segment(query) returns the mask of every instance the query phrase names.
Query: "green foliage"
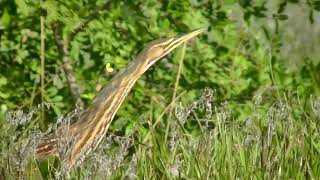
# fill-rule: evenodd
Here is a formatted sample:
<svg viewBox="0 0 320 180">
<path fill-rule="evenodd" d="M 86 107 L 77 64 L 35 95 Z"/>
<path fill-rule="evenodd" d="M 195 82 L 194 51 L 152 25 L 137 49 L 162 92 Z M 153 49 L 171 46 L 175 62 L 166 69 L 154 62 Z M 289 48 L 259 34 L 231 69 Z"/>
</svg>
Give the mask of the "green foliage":
<svg viewBox="0 0 320 180">
<path fill-rule="evenodd" d="M 0 5 L 0 120 L 2 136 L 8 124 L 5 117 L 8 112 L 19 110 L 32 111 L 37 104 L 43 103 L 41 98 L 40 69 L 40 16 L 45 17 L 45 52 L 44 101 L 50 104 L 52 108 L 45 110 L 45 122 L 49 126 L 61 116 L 75 108 L 75 104 L 64 69 L 63 55 L 56 42 L 55 25 L 60 25 L 63 44 L 70 40 L 67 55 L 73 68 L 82 100 L 88 106 L 93 98 L 110 79 L 130 62 L 149 41 L 162 37 L 170 37 L 187 32 L 200 27 L 207 27 L 207 31 L 188 44 L 177 91 L 178 101 L 188 105 L 198 98 L 205 86 L 215 90 L 212 119 L 205 119 L 209 125 L 205 125 L 197 115 L 203 115 L 203 109 L 196 110 L 182 127 L 177 127 L 178 140 L 175 151 L 170 151 L 169 144 L 170 132 L 176 121 L 173 108 L 168 107 L 171 102 L 180 55 L 177 50 L 160 61 L 140 78 L 129 96 L 117 114 L 115 121 L 110 129 L 111 133 L 131 138 L 130 146 L 122 146 L 118 141 L 110 148 L 110 152 L 102 149 L 99 156 L 108 154 L 111 158 L 124 150 L 128 151 L 119 164 L 115 163 L 113 170 L 92 176 L 96 178 L 103 177 L 104 173 L 111 173 L 115 179 L 128 177 L 130 173 L 125 170 L 135 163 L 135 177 L 149 179 L 154 178 L 158 179 L 191 178 L 199 179 L 212 178 L 233 179 L 237 177 L 270 178 L 319 177 L 319 123 L 319 110 L 315 100 L 320 94 L 320 55 L 317 49 L 319 45 L 319 2 L 310 0 L 307 4 L 295 0 L 283 1 L 250 0 L 207 1 L 195 0 L 189 1 L 181 0 L 159 1 L 155 0 L 113 1 L 110 6 L 102 8 L 106 2 L 101 0 L 91 1 L 83 0 L 57 1 L 1 0 Z M 34 173 L 40 176 L 39 168 L 43 177 L 53 177 L 54 170 L 41 165 L 31 163 L 28 174 Z M 85 165 L 71 172 L 71 177 L 89 177 L 90 168 L 95 168 L 89 160 Z M 73 38 L 69 39 L 74 30 L 91 16 L 93 17 Z M 289 108 L 286 118 L 278 117 L 276 110 L 282 107 Z M 41 117 L 39 112 L 33 115 L 33 127 Z M 220 117 L 226 111 L 232 113 L 225 119 Z M 221 103 L 228 101 L 227 111 Z M 4 151 L 7 147 L 3 146 L 0 151 L 3 157 Z M 1 166 L 0 172 L 6 171 L 5 166 Z M 106 70 L 106 65 L 113 70 Z"/>
</svg>

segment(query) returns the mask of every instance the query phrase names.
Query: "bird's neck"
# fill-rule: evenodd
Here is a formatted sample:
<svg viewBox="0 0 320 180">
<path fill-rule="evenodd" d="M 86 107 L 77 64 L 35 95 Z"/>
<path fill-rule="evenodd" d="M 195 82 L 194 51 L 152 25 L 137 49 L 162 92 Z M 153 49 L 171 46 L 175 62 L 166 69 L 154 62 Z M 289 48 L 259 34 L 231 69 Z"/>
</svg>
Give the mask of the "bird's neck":
<svg viewBox="0 0 320 180">
<path fill-rule="evenodd" d="M 111 80 L 108 84 L 94 99 L 92 103 L 88 109 L 83 113 L 78 121 L 71 125 L 71 130 L 68 136 L 76 137 L 77 141 L 72 143 L 71 147 L 70 157 L 74 157 L 70 160 L 73 164 L 80 156 L 81 152 L 89 153 L 93 149 L 97 147 L 106 133 L 116 113 L 123 102 L 125 98 L 131 90 L 137 80 L 141 75 L 141 70 L 137 69 L 137 65 L 131 62 L 125 70 L 121 72 L 113 78 Z"/>
<path fill-rule="evenodd" d="M 97 103 L 99 104 L 101 103 L 108 104 L 114 101 L 118 102 L 120 106 L 121 105 L 123 101 L 122 99 L 126 97 L 131 90 L 137 80 L 142 74 L 140 70 L 139 71 L 139 66 L 133 62 L 131 64 L 130 62 L 126 69 L 120 72 L 110 80 L 110 81 L 98 95 L 94 98 L 93 103 L 93 104 Z"/>
<path fill-rule="evenodd" d="M 126 69 L 119 73 L 114 77 L 110 81 L 98 95 L 94 99 L 91 106 L 86 110 L 85 114 L 81 117 L 80 121 L 86 121 L 94 123 L 100 123 L 104 121 L 111 122 L 122 103 L 133 87 L 138 78 L 144 73 L 140 68 L 139 63 L 135 62 L 130 62 Z"/>
</svg>

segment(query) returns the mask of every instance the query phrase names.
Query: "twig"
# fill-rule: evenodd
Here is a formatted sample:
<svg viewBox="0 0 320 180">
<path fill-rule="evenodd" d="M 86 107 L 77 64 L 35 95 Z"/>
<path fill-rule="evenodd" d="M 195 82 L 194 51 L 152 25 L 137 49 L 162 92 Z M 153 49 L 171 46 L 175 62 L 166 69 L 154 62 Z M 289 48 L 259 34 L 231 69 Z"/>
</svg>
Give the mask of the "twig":
<svg viewBox="0 0 320 180">
<path fill-rule="evenodd" d="M 53 29 L 54 38 L 63 64 L 63 69 L 65 73 L 66 77 L 72 96 L 76 103 L 78 105 L 82 107 L 83 103 L 80 97 L 80 89 L 76 80 L 74 71 L 73 70 L 69 56 L 69 45 L 70 43 L 64 40 L 63 41 L 62 30 L 62 23 L 58 21 L 54 23 L 52 27 Z"/>
<path fill-rule="evenodd" d="M 186 43 L 183 43 L 182 50 L 181 48 L 181 53 L 179 61 L 178 72 L 177 72 L 175 84 L 173 93 L 170 108 L 168 120 L 169 118 L 169 120 L 167 124 L 165 136 L 165 141 L 167 141 L 168 136 L 170 127 L 170 123 L 169 123 L 172 116 L 173 107 L 174 107 L 176 99 L 177 90 L 179 83 L 180 77 L 182 70 L 183 65 L 183 61 L 185 54 L 186 47 Z"/>
<path fill-rule="evenodd" d="M 270 48 L 269 47 L 268 56 L 269 64 L 270 72 L 272 83 L 272 84 L 275 88 L 277 93 L 278 98 L 282 104 L 282 101 L 279 90 L 278 86 L 276 85 L 276 81 L 274 75 L 272 60 L 272 53 L 271 55 L 272 51 L 271 53 L 272 49 Z"/>
<path fill-rule="evenodd" d="M 64 42 L 63 49 L 63 56 L 62 58 L 63 68 L 67 78 L 70 89 L 74 99 L 76 102 L 76 104 L 82 107 L 83 107 L 83 103 L 80 97 L 80 89 L 77 82 L 71 61 L 69 57 L 69 45 L 65 43 Z"/>
<path fill-rule="evenodd" d="M 183 61 L 185 54 L 186 47 L 186 43 L 183 43 L 182 49 L 181 51 L 181 55 L 179 61 L 178 72 L 177 72 L 175 84 L 173 93 L 172 98 L 172 102 L 175 102 L 176 98 L 177 90 L 179 83 L 180 77 L 182 70 L 183 65 Z M 172 114 L 172 109 L 173 109 L 171 106 L 171 110 L 170 114 Z"/>
<path fill-rule="evenodd" d="M 45 73 L 45 38 L 45 33 L 44 20 L 44 16 L 42 16 L 40 17 L 41 33 L 41 46 L 40 50 L 41 68 L 41 103 L 41 117 L 39 123 L 40 129 L 44 130 L 45 128 L 45 122 L 44 103 L 44 95 L 45 91 L 44 87 Z"/>
<path fill-rule="evenodd" d="M 63 52 L 63 44 L 62 29 L 63 24 L 59 21 L 57 21 L 53 23 L 52 28 L 55 42 L 57 46 L 59 53 L 62 54 Z"/>
<path fill-rule="evenodd" d="M 37 85 L 39 82 L 38 83 L 39 79 L 36 79 L 35 78 L 34 83 L 31 95 L 30 99 L 30 103 L 29 108 L 31 110 L 33 105 L 33 101 L 35 97 L 35 94 L 37 89 Z M 44 88 L 46 87 L 44 86 L 43 86 Z M 40 90 L 41 92 L 41 89 Z"/>
</svg>

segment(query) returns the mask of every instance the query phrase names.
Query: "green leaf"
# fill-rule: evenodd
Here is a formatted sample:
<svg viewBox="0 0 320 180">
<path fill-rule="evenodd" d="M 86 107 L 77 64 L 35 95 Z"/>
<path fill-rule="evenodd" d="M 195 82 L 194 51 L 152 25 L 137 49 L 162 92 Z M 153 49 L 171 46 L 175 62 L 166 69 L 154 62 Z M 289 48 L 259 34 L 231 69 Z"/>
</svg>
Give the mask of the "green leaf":
<svg viewBox="0 0 320 180">
<path fill-rule="evenodd" d="M 59 19 L 60 16 L 58 2 L 53 0 L 47 0 L 46 2 L 45 0 L 43 4 L 42 2 L 42 8 L 46 9 L 47 13 L 47 20 L 48 22 L 52 22 Z"/>
<path fill-rule="evenodd" d="M 10 24 L 11 20 L 11 17 L 7 9 L 8 8 L 5 8 L 1 18 L 1 24 L 6 28 L 8 28 Z"/>
<path fill-rule="evenodd" d="M 15 3 L 18 7 L 19 12 L 24 16 L 27 16 L 29 14 L 30 10 L 29 10 L 31 7 L 27 5 L 28 4 L 24 1 L 26 0 L 15 0 Z"/>
<path fill-rule="evenodd" d="M 48 96 L 48 97 L 52 97 L 56 95 L 58 92 L 57 88 L 55 87 L 51 87 L 47 89 L 45 94 L 49 95 Z"/>
<path fill-rule="evenodd" d="M 7 78 L 2 76 L 1 78 L 0 76 L 0 87 L 6 85 L 8 81 L 7 82 Z"/>
<path fill-rule="evenodd" d="M 51 99 L 52 102 L 61 102 L 63 99 L 63 97 L 59 95 L 58 95 L 56 96 L 55 96 L 52 98 Z"/>
<path fill-rule="evenodd" d="M 80 49 L 80 45 L 77 41 L 73 41 L 75 42 L 72 42 L 72 48 L 71 46 L 70 54 L 73 60 L 75 61 L 79 61 Z"/>
<path fill-rule="evenodd" d="M 10 94 L 6 93 L 0 91 L 0 96 L 1 98 L 6 99 L 10 97 Z"/>
<path fill-rule="evenodd" d="M 95 96 L 95 94 L 93 93 L 84 93 L 86 94 L 81 94 L 81 98 L 89 100 L 92 100 Z"/>
</svg>

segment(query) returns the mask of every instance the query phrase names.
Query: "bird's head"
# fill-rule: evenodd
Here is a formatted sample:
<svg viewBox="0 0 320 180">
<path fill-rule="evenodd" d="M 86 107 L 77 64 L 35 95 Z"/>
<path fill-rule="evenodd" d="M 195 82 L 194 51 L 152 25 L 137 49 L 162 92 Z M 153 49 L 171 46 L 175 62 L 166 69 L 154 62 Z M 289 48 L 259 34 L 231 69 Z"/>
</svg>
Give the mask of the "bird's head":
<svg viewBox="0 0 320 180">
<path fill-rule="evenodd" d="M 149 43 L 139 55 L 140 59 L 141 66 L 143 69 L 145 71 L 156 62 L 173 50 L 183 43 L 189 40 L 198 35 L 204 31 L 204 28 L 200 28 L 191 32 L 178 36 L 171 38 L 166 38 L 155 40 Z"/>
</svg>

